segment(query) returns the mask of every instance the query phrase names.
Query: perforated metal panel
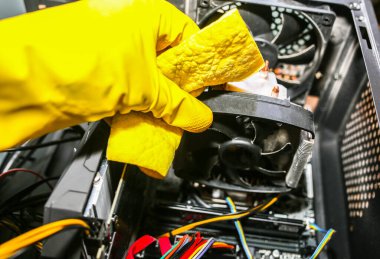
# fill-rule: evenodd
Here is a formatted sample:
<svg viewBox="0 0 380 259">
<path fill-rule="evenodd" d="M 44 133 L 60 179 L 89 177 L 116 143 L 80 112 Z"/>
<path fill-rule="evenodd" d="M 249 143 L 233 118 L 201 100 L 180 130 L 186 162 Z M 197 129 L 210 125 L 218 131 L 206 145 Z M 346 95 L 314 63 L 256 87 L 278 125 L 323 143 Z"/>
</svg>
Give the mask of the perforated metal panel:
<svg viewBox="0 0 380 259">
<path fill-rule="evenodd" d="M 371 88 L 368 86 L 362 90 L 356 103 L 351 112 L 344 130 L 344 134 L 342 140 L 341 151 L 341 155 L 345 185 L 347 197 L 348 215 L 350 219 L 350 229 L 353 230 L 355 223 L 355 219 L 365 217 L 367 211 L 373 204 L 375 198 L 378 194 L 380 187 L 380 131 L 378 121 L 376 115 L 376 110 L 372 98 Z"/>
</svg>

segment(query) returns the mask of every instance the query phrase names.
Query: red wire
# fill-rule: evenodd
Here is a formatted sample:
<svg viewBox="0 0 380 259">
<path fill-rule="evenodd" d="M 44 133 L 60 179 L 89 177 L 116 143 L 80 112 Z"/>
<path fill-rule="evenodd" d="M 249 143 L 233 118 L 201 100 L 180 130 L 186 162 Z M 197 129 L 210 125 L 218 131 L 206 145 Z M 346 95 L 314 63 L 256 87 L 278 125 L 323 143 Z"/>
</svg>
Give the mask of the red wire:
<svg viewBox="0 0 380 259">
<path fill-rule="evenodd" d="M 0 180 L 4 177 L 10 174 L 16 173 L 19 172 L 23 172 L 32 174 L 42 180 L 46 180 L 46 178 L 45 178 L 39 174 L 31 170 L 23 168 L 14 168 L 0 174 Z M 54 189 L 52 185 L 48 182 L 45 183 L 53 190 Z"/>
</svg>

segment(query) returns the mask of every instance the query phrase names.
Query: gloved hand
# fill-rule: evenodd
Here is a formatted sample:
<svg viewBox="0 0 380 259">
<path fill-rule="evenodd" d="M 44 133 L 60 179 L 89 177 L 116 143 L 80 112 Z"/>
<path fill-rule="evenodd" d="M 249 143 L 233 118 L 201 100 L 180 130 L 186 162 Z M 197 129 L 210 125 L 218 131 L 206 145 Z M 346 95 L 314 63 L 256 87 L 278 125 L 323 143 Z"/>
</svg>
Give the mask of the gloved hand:
<svg viewBox="0 0 380 259">
<path fill-rule="evenodd" d="M 152 112 L 155 117 L 163 119 L 166 123 L 193 132 L 200 132 L 212 123 L 212 113 L 209 108 L 180 88 L 160 72 L 156 65 L 157 53 L 177 44 L 199 30 L 193 21 L 164 0 L 85 0 L 0 21 L 0 149 L 4 149 L 54 130 L 87 121 L 94 121 L 119 113 L 123 114 L 133 111 Z"/>
<path fill-rule="evenodd" d="M 195 96 L 203 91 L 204 87 L 218 85 L 231 81 L 241 80 L 261 69 L 264 65 L 264 61 L 257 46 L 238 10 L 234 9 L 226 13 L 217 20 L 185 40 L 180 44 L 162 53 L 157 59 L 157 65 L 164 75 L 171 79 L 183 89 Z M 180 143 L 182 130 L 167 124 L 160 119 L 154 118 L 148 114 L 143 114 L 139 112 L 133 112 L 123 115 L 119 114 L 113 117 L 110 137 L 108 141 L 107 159 L 130 164 L 138 165 L 143 172 L 149 176 L 161 179 L 166 175 L 174 157 L 175 151 Z"/>
</svg>

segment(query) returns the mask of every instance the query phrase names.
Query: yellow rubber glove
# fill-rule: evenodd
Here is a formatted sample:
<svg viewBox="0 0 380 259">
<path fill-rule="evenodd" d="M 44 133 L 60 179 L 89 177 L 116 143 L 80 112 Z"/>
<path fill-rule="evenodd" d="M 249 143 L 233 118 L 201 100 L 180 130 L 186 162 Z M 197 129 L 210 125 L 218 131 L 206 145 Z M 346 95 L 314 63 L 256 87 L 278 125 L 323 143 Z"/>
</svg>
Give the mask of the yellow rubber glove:
<svg viewBox="0 0 380 259">
<path fill-rule="evenodd" d="M 165 122 L 192 132 L 200 132 L 212 123 L 212 113 L 209 108 L 181 89 L 174 83 L 163 75 L 156 65 L 157 53 L 177 44 L 199 30 L 193 21 L 164 0 L 84 0 L 0 21 L 0 149 L 4 149 L 57 129 L 87 121 L 94 121 L 119 113 L 124 114 L 133 111 L 151 112 L 156 118 L 162 118 Z"/>
<path fill-rule="evenodd" d="M 161 54 L 157 59 L 157 64 L 164 75 L 171 79 L 184 90 L 190 92 L 194 95 L 201 93 L 205 86 L 210 86 L 243 79 L 256 72 L 264 66 L 264 61 L 255 43 L 238 11 L 236 9 L 226 13 L 219 19 L 181 43 Z M 161 179 L 165 176 L 173 160 L 175 151 L 180 143 L 182 133 L 181 129 L 168 125 L 160 119 L 153 118 L 150 114 L 142 114 L 135 111 L 125 115 L 117 115 L 113 118 L 110 137 L 108 142 L 107 159 L 138 165 L 143 172 L 150 176 Z"/>
</svg>

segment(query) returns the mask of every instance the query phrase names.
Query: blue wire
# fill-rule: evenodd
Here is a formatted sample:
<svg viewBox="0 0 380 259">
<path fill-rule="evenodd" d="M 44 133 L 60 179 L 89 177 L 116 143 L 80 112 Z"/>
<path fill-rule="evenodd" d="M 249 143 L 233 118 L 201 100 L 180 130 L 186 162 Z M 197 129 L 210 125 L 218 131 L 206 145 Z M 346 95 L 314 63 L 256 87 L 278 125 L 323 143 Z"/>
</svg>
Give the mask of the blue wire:
<svg viewBox="0 0 380 259">
<path fill-rule="evenodd" d="M 234 224 L 237 230 L 239 237 L 240 240 L 242 244 L 243 249 L 248 259 L 254 258 L 253 257 L 249 249 L 242 226 L 239 220 L 234 220 Z M 228 206 L 229 206 L 231 213 L 235 213 L 236 212 L 236 208 L 235 205 L 230 197 L 226 197 L 226 201 Z"/>
<path fill-rule="evenodd" d="M 310 259 L 314 259 L 318 257 L 319 254 L 323 249 L 331 238 L 335 231 L 334 229 L 329 229 L 323 238 L 310 258 Z"/>
<path fill-rule="evenodd" d="M 214 238 L 210 238 L 204 246 L 194 257 L 194 259 L 198 259 L 202 257 L 212 245 L 215 241 L 215 239 Z"/>
<path fill-rule="evenodd" d="M 174 249 L 178 246 L 180 242 L 179 241 L 174 245 L 173 245 L 171 249 L 169 249 L 163 256 L 162 254 L 162 258 L 161 256 L 160 259 L 164 259 L 172 250 L 173 252 L 173 248 Z"/>
<path fill-rule="evenodd" d="M 316 230 L 320 232 L 327 233 L 328 231 L 320 227 L 316 224 L 314 223 L 310 223 L 309 225 L 316 229 Z"/>
</svg>

